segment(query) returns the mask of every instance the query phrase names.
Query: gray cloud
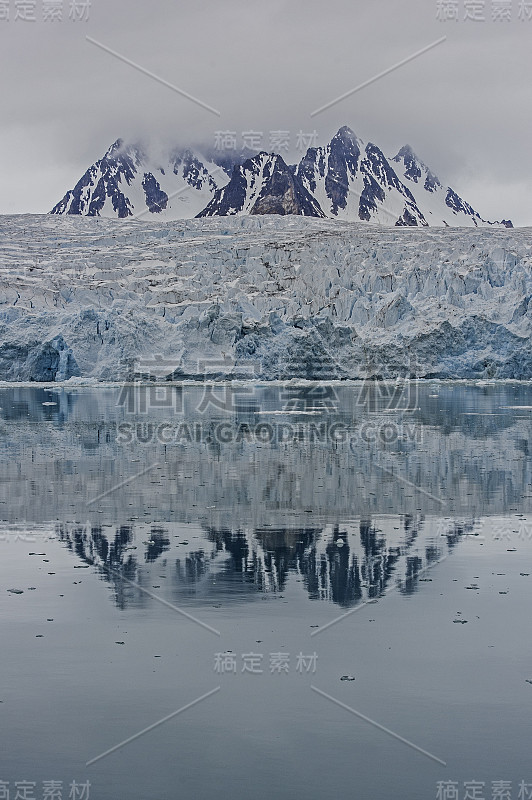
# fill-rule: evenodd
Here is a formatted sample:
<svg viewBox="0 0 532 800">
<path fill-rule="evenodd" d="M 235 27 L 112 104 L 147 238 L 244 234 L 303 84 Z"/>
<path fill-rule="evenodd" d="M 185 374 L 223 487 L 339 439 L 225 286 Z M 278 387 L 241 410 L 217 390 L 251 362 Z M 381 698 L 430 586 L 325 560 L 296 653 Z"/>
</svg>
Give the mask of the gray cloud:
<svg viewBox="0 0 532 800">
<path fill-rule="evenodd" d="M 514 0 L 512 22 L 491 22 L 491 0 L 486 0 L 486 22 L 438 22 L 436 0 L 379 0 L 331 0 L 327 3 L 274 0 L 267 5 L 257 0 L 192 3 L 169 0 L 92 0 L 89 22 L 0 22 L 0 61 L 3 77 L 0 135 L 0 213 L 48 211 L 116 138 L 152 137 L 160 144 L 197 142 L 212 146 L 216 129 L 264 131 L 266 147 L 270 130 L 308 131 L 317 130 L 322 144 L 343 124 L 349 124 L 362 139 L 375 141 L 391 156 L 407 141 L 443 180 L 450 183 L 486 217 L 510 216 L 517 225 L 532 224 L 532 157 L 529 144 L 532 109 L 532 89 L 528 70 L 532 56 L 532 22 L 517 19 L 518 0 Z M 447 42 L 312 119 L 309 113 L 444 35 Z M 221 111 L 220 119 L 85 41 L 88 35 Z M 66 18 L 71 0 L 64 0 Z M 42 0 L 36 0 L 38 18 Z"/>
</svg>

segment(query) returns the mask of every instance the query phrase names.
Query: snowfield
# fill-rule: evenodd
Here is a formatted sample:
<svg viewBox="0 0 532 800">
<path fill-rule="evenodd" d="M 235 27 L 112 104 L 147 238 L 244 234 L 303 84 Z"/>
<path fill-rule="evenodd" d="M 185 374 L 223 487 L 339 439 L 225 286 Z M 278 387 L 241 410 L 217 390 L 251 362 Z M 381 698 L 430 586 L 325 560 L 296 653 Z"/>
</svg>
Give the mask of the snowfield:
<svg viewBox="0 0 532 800">
<path fill-rule="evenodd" d="M 64 381 L 78 377 L 112 381 L 151 376 L 161 379 L 231 378 L 269 380 L 419 377 L 532 379 L 532 229 L 402 228 L 290 216 L 261 216 L 195 219 L 162 223 L 48 215 L 0 217 L 0 381 Z"/>
</svg>

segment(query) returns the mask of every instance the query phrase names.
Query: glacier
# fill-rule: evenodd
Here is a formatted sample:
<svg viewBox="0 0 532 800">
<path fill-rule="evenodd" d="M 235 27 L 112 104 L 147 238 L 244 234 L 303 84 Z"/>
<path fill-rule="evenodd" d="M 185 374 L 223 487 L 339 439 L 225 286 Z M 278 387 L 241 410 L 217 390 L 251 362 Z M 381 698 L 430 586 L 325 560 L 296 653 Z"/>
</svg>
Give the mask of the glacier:
<svg viewBox="0 0 532 800">
<path fill-rule="evenodd" d="M 405 228 L 298 216 L 234 216 L 161 222 L 46 215 L 0 216 L 0 380 L 32 382 L 155 380 L 249 379 L 254 380 L 354 380 L 368 378 L 532 379 L 532 228 Z"/>
</svg>

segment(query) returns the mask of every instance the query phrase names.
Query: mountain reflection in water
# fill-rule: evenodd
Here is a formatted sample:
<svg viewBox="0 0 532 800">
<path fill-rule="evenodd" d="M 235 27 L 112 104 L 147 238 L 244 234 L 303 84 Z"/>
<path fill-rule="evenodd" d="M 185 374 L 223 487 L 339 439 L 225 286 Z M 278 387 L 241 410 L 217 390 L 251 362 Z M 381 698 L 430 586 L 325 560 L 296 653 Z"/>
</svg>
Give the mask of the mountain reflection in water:
<svg viewBox="0 0 532 800">
<path fill-rule="evenodd" d="M 417 590 L 420 577 L 436 562 L 451 551 L 464 534 L 471 533 L 474 523 L 461 524 L 407 516 L 372 520 L 361 520 L 355 525 L 284 529 L 258 528 L 251 531 L 205 528 L 192 545 L 171 527 L 120 525 L 111 533 L 101 527 L 57 525 L 56 536 L 82 561 L 95 567 L 103 579 L 113 585 L 117 605 L 123 609 L 129 604 L 143 604 L 151 601 L 122 578 L 150 589 L 156 587 L 157 593 L 166 599 L 181 602 L 187 597 L 206 602 L 227 598 L 240 601 L 252 599 L 253 595 L 284 592 L 291 578 L 301 582 L 310 599 L 330 601 L 346 608 L 365 600 L 378 597 L 395 585 L 401 593 L 412 594 Z M 170 550 L 176 547 L 183 552 L 177 555 Z M 182 544 L 173 544 L 179 538 Z"/>
<path fill-rule="evenodd" d="M 528 448 L 532 387 L 526 384 L 413 383 L 401 389 L 371 383 L 358 385 L 190 385 L 161 387 L 36 388 L 12 387 L 0 389 L 0 524 L 52 525 L 63 542 L 114 586 L 118 605 L 148 603 L 146 596 L 121 580 L 121 576 L 173 600 L 211 603 L 222 598 L 235 602 L 284 591 L 293 580 L 313 600 L 327 600 L 347 608 L 395 587 L 406 593 L 415 592 L 422 571 L 447 554 L 481 517 L 532 509 L 532 464 Z M 292 432 L 288 439 L 261 440 L 258 431 Z"/>
</svg>

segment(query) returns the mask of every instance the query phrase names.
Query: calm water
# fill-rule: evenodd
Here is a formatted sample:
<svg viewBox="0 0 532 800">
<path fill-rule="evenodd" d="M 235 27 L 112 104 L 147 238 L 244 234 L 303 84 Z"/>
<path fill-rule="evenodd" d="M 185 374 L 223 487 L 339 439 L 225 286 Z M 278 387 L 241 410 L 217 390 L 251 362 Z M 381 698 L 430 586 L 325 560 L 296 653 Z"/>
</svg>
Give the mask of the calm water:
<svg viewBox="0 0 532 800">
<path fill-rule="evenodd" d="M 74 782 L 89 785 L 92 800 L 170 800 L 174 798 L 360 798 L 424 800 L 438 797 L 438 782 L 457 782 L 460 799 L 471 780 L 485 783 L 479 797 L 493 798 L 494 781 L 512 782 L 502 800 L 532 798 L 532 761 L 529 754 L 532 711 L 532 465 L 529 452 L 532 415 L 532 386 L 518 384 L 432 383 L 417 385 L 295 385 L 194 387 L 0 388 L 0 776 L 16 798 L 16 783 L 31 782 L 35 798 L 43 798 L 43 781 L 60 781 L 66 799 Z"/>
</svg>

